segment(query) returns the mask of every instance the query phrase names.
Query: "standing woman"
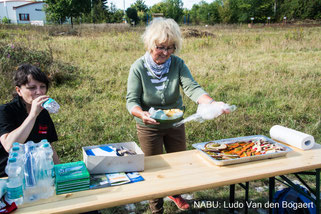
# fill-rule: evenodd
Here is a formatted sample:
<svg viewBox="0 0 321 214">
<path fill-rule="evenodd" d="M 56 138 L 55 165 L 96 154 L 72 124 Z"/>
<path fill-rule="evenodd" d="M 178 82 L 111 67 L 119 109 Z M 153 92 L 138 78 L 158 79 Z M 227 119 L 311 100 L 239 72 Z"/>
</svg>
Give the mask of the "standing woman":
<svg viewBox="0 0 321 214">
<path fill-rule="evenodd" d="M 52 120 L 47 110 L 43 109 L 42 104 L 49 98 L 46 94 L 49 86 L 49 81 L 47 76 L 38 68 L 29 64 L 24 64 L 19 66 L 15 74 L 14 79 L 16 95 L 12 101 L 6 104 L 0 106 L 0 177 L 6 176 L 5 169 L 8 157 L 8 153 L 14 142 L 18 142 L 22 144 L 26 143 L 28 141 L 33 141 L 37 143 L 43 139 L 47 139 L 51 143 L 58 140 L 57 134 Z M 56 152 L 52 145 L 54 164 L 60 163 Z"/>
<path fill-rule="evenodd" d="M 180 86 L 188 97 L 198 104 L 206 104 L 215 102 L 201 87 L 193 78 L 190 71 L 182 59 L 173 54 L 178 53 L 182 45 L 182 40 L 179 25 L 172 19 L 157 18 L 152 21 L 142 36 L 146 51 L 145 55 L 138 59 L 131 67 L 128 79 L 127 88 L 127 94 L 126 98 L 128 111 L 135 117 L 138 139 L 141 147 L 146 156 L 163 154 L 163 145 L 167 153 L 187 150 L 186 149 L 185 128 L 183 124 L 179 127 L 173 127 L 172 123 L 161 124 L 152 119 L 147 111 L 152 107 L 159 109 L 180 109 L 183 105 L 182 97 L 180 94 Z M 150 207 L 153 213 L 163 213 L 163 198 L 149 201 Z M 181 196 L 177 195 L 168 197 L 176 204 L 179 209 L 184 210 L 189 209 L 189 205 Z M 219 102 L 223 105 L 225 103 Z"/>
</svg>

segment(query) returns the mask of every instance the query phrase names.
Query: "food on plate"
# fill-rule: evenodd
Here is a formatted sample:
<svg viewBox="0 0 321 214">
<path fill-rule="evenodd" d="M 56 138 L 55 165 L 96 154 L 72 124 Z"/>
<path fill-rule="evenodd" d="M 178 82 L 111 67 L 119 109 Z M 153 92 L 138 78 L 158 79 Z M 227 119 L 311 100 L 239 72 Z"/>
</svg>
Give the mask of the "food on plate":
<svg viewBox="0 0 321 214">
<path fill-rule="evenodd" d="M 180 118 L 183 116 L 183 111 L 179 109 L 170 109 L 166 110 L 160 110 L 154 111 L 151 117 L 157 120 L 172 120 Z"/>
<path fill-rule="evenodd" d="M 163 112 L 167 115 L 165 116 L 172 117 L 176 114 L 177 115 L 181 115 L 182 116 L 183 115 L 183 111 L 179 109 L 170 109 L 166 110 L 163 110 Z"/>
<path fill-rule="evenodd" d="M 275 144 L 262 139 L 258 139 L 260 140 L 255 140 L 243 141 L 225 144 L 221 144 L 213 142 L 208 142 L 210 143 L 205 144 L 203 151 L 205 152 L 213 158 L 217 160 L 224 160 L 240 158 L 266 154 L 275 153 L 287 150 L 283 147 Z"/>
<path fill-rule="evenodd" d="M 225 144 L 221 144 L 213 142 L 208 142 L 210 143 L 207 143 L 204 147 L 205 150 L 208 151 L 219 151 L 227 148 L 227 145 Z"/>
</svg>

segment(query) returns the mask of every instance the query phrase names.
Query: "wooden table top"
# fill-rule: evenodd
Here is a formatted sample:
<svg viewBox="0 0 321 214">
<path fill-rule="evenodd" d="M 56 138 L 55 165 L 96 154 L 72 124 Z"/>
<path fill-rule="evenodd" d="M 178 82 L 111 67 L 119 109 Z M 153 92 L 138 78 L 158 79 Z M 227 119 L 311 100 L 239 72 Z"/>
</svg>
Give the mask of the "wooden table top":
<svg viewBox="0 0 321 214">
<path fill-rule="evenodd" d="M 117 206 L 165 196 L 197 191 L 222 186 L 287 174 L 321 168 L 321 145 L 316 144 L 313 149 L 305 151 L 294 149 L 285 156 L 276 158 L 231 165 L 225 166 L 217 166 L 205 158 L 201 152 L 195 150 L 145 157 L 145 171 L 140 173 L 146 181 L 117 186 L 53 196 L 53 197 L 20 206 L 14 213 L 77 213 Z"/>
</svg>

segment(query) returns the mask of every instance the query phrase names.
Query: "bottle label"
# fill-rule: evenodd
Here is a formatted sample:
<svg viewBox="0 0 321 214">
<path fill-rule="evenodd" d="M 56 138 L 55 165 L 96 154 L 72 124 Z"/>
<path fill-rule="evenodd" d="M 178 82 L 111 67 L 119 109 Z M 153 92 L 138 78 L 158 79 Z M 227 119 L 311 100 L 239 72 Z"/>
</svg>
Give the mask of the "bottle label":
<svg viewBox="0 0 321 214">
<path fill-rule="evenodd" d="M 7 194 L 8 198 L 12 200 L 17 199 L 23 197 L 23 190 L 22 186 L 17 186 L 19 187 L 11 188 L 7 187 Z"/>
<path fill-rule="evenodd" d="M 42 104 L 42 105 L 44 108 L 50 104 L 50 103 L 55 102 L 52 98 L 47 98 L 49 99 Z"/>
<path fill-rule="evenodd" d="M 61 107 L 59 105 L 54 99 L 50 98 L 42 104 L 42 107 L 48 110 L 49 113 L 57 113 L 59 108 Z"/>
</svg>

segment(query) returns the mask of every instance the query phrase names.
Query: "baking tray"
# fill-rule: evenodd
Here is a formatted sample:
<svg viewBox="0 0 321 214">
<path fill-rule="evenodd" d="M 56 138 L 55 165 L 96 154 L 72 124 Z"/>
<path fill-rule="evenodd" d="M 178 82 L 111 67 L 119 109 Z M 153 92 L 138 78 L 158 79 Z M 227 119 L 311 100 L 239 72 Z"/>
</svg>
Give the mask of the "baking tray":
<svg viewBox="0 0 321 214">
<path fill-rule="evenodd" d="M 207 158 L 211 161 L 220 166 L 247 162 L 266 159 L 279 157 L 284 156 L 289 152 L 293 150 L 289 147 L 283 144 L 277 142 L 263 135 L 254 135 L 252 136 L 248 136 L 233 138 L 218 140 L 206 142 L 192 144 L 193 147 L 200 151 L 203 156 Z M 258 155 L 254 156 L 244 157 L 235 159 L 223 160 L 218 160 L 212 157 L 202 150 L 207 143 L 211 142 L 215 142 L 221 144 L 228 144 L 237 142 L 242 141 L 257 140 L 261 140 L 261 139 L 268 142 L 285 148 L 285 151 L 279 151 L 275 153 Z"/>
</svg>

